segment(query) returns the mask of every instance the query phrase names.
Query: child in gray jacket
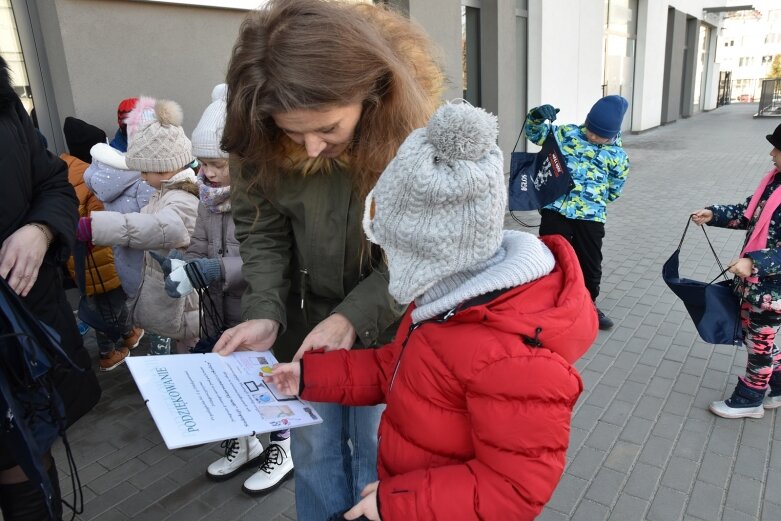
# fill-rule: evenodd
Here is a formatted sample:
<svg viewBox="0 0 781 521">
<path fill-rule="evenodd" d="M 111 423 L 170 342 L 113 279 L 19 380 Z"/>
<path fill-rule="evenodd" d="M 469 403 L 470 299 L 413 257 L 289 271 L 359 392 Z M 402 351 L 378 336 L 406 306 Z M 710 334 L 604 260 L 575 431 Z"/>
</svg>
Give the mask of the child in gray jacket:
<svg viewBox="0 0 781 521">
<path fill-rule="evenodd" d="M 242 264 L 231 211 L 228 154 L 219 148 L 226 117 L 226 84 L 215 86 L 212 95 L 212 102 L 206 109 L 192 135 L 193 153 L 201 164 L 198 180 L 200 201 L 196 225 L 190 245 L 184 256 L 187 264 L 180 264 L 166 277 L 166 289 L 170 297 L 180 297 L 190 294 L 195 288 L 207 291 L 209 302 L 203 302 L 204 307 L 214 305 L 214 314 L 204 313 L 202 328 L 201 343 L 215 343 L 224 329 L 241 323 L 241 297 L 246 286 L 241 270 Z M 217 482 L 227 480 L 246 468 L 256 468 L 256 472 L 245 481 L 242 490 L 253 497 L 271 492 L 293 474 L 293 463 L 290 453 L 289 430 L 271 433 L 269 444 L 264 451 L 260 441 L 254 436 L 228 440 L 221 443 L 226 452 L 223 457 L 209 465 L 206 472 L 207 478 Z"/>
</svg>

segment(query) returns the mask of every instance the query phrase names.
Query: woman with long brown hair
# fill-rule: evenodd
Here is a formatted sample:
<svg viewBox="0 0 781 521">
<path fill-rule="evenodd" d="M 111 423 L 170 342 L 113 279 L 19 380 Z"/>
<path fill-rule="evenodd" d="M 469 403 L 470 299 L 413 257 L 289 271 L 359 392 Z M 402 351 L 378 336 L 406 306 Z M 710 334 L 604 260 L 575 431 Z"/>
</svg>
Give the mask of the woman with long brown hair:
<svg viewBox="0 0 781 521">
<path fill-rule="evenodd" d="M 403 310 L 389 295 L 387 270 L 380 251 L 368 244 L 361 229 L 364 199 L 407 135 L 424 124 L 438 104 L 443 81 L 428 38 L 407 19 L 383 7 L 321 0 L 272 0 L 245 20 L 234 48 L 227 76 L 228 91 L 227 118 L 221 147 L 230 153 L 233 214 L 248 288 L 242 300 L 244 323 L 226 331 L 214 349 L 223 355 L 238 349 L 273 350 L 280 361 L 299 360 L 305 351 L 320 348 L 328 350 L 372 347 L 387 340 Z M 296 459 L 296 503 L 300 521 L 321 521 L 345 511 L 360 499 L 361 488 L 376 480 L 377 429 L 381 408 L 351 407 L 323 403 L 316 406 L 324 421 L 321 425 L 297 429 L 292 436 L 292 450 Z M 290 455 L 269 448 L 263 467 L 271 472 Z M 268 490 L 280 483 L 269 483 Z"/>
</svg>

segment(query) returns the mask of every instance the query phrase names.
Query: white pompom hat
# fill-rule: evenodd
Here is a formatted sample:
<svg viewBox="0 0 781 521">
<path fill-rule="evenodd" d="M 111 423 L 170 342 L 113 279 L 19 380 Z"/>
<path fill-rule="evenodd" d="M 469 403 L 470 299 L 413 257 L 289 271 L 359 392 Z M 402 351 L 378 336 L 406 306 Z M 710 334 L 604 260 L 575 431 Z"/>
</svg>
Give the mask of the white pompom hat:
<svg viewBox="0 0 781 521">
<path fill-rule="evenodd" d="M 226 114 L 226 108 L 227 84 L 220 84 L 215 86 L 212 92 L 212 102 L 205 110 L 200 120 L 192 134 L 192 151 L 194 156 L 201 158 L 206 158 L 215 159 L 228 157 L 228 153 L 221 150 L 220 145 L 225 124 Z"/>
</svg>

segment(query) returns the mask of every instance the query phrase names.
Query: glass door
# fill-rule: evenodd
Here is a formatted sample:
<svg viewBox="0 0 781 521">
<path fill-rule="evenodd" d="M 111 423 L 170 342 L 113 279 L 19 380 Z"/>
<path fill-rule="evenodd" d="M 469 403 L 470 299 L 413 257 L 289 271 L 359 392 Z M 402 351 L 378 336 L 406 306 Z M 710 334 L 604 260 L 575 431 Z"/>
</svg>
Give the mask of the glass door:
<svg viewBox="0 0 781 521">
<path fill-rule="evenodd" d="M 621 95 L 632 103 L 633 89 L 637 22 L 638 0 L 605 0 L 603 80 L 603 95 Z M 622 126 L 623 131 L 631 129 L 631 110 L 624 119 Z"/>
<path fill-rule="evenodd" d="M 708 52 L 710 45 L 710 29 L 708 25 L 700 23 L 698 39 L 698 54 L 696 66 L 694 91 L 693 98 L 694 111 L 698 111 L 702 110 L 702 100 L 704 96 L 705 86 L 705 81 L 707 76 L 708 60 Z"/>
<path fill-rule="evenodd" d="M 34 106 L 32 93 L 16 24 L 11 0 L 0 0 L 0 54 L 5 60 L 9 66 L 11 83 L 15 91 L 20 97 L 28 112 L 32 112 Z"/>
</svg>

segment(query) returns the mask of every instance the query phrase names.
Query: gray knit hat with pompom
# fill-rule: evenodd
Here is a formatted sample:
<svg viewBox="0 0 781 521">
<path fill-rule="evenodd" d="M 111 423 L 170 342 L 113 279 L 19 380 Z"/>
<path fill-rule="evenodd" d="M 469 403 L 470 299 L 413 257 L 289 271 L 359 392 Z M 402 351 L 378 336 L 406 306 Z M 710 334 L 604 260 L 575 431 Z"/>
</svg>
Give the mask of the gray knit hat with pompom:
<svg viewBox="0 0 781 521">
<path fill-rule="evenodd" d="M 155 100 L 151 98 L 142 97 L 127 118 L 130 139 L 126 156 L 126 162 L 129 169 L 145 172 L 162 172 L 179 171 L 193 161 L 192 146 L 182 127 L 183 115 L 180 105 L 171 100 Z"/>
<path fill-rule="evenodd" d="M 387 256 L 390 274 L 389 293 L 401 304 L 408 304 L 440 280 L 490 259 L 498 250 L 501 244 L 507 195 L 503 170 L 503 156 L 497 144 L 498 129 L 497 118 L 492 114 L 463 102 L 443 104 L 434 114 L 425 128 L 415 130 L 407 138 L 366 199 L 364 228 L 369 240 L 381 246 Z"/>
</svg>

